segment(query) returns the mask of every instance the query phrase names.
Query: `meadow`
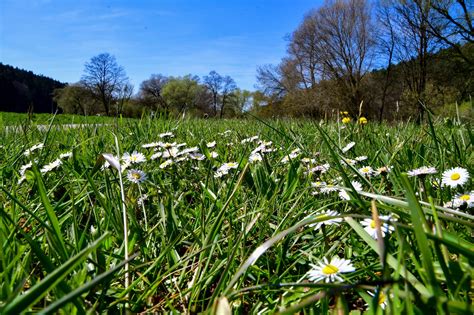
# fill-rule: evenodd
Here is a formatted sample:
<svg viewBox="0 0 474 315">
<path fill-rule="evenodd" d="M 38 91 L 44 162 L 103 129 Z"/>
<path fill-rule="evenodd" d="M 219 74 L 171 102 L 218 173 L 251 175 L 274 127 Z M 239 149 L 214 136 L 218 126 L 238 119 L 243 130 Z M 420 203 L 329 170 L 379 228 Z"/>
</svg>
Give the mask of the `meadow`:
<svg viewBox="0 0 474 315">
<path fill-rule="evenodd" d="M 144 118 L 137 120 L 113 120 L 107 125 L 70 129 L 58 127 L 39 131 L 31 121 L 15 131 L 0 129 L 0 314 L 15 314 L 30 312 L 74 314 L 99 313 L 157 313 L 268 314 L 345 314 L 418 314 L 427 313 L 473 314 L 474 254 L 472 240 L 474 197 L 472 182 L 474 134 L 468 122 L 430 118 L 422 125 L 405 122 L 389 124 L 304 120 L 207 120 L 193 119 L 167 120 Z M 45 124 L 56 124 L 50 115 Z"/>
</svg>

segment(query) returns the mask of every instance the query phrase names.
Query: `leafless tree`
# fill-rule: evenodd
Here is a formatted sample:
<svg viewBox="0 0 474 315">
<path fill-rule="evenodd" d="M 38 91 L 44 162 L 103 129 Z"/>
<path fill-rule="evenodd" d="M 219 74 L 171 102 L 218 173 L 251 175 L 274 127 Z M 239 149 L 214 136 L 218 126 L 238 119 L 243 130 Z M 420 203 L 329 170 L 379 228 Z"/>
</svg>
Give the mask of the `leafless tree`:
<svg viewBox="0 0 474 315">
<path fill-rule="evenodd" d="M 85 64 L 84 74 L 81 80 L 86 85 L 89 90 L 93 92 L 96 97 L 102 104 L 107 115 L 109 115 L 111 106 L 117 93 L 121 91 L 123 87 L 128 81 L 128 79 L 123 68 L 117 64 L 115 57 L 107 53 L 103 53 L 91 58 L 89 62 Z"/>
<path fill-rule="evenodd" d="M 237 88 L 237 86 L 234 80 L 229 76 L 226 76 L 222 78 L 222 88 L 221 92 L 222 102 L 220 110 L 220 118 L 222 118 L 224 113 L 224 109 L 229 97 Z"/>
<path fill-rule="evenodd" d="M 146 80 L 141 83 L 139 92 L 140 96 L 146 104 L 152 105 L 156 111 L 161 107 L 167 112 L 169 111 L 169 107 L 167 103 L 162 96 L 162 92 L 163 88 L 169 80 L 168 77 L 161 74 L 153 74 L 150 78 Z"/>
<path fill-rule="evenodd" d="M 215 71 L 211 71 L 208 75 L 203 77 L 203 81 L 205 85 L 206 85 L 212 96 L 214 115 L 215 117 L 217 114 L 217 112 L 219 100 L 219 94 L 223 86 L 223 80 L 222 76 Z"/>
<path fill-rule="evenodd" d="M 430 0 L 430 6 L 434 12 L 433 22 L 429 19 L 429 31 L 437 38 L 450 47 L 462 58 L 472 66 L 474 63 L 474 59 L 463 51 L 460 44 L 465 43 L 474 43 L 474 2 L 471 0 Z"/>
</svg>

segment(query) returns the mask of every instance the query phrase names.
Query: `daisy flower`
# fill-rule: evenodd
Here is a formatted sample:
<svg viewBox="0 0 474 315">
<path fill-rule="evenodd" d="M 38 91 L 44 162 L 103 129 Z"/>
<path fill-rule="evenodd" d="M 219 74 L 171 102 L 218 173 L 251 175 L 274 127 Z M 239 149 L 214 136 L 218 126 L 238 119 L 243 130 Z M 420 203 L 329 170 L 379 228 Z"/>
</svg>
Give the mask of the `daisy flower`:
<svg viewBox="0 0 474 315">
<path fill-rule="evenodd" d="M 216 145 L 216 141 L 212 141 L 214 142 L 210 142 L 206 144 L 206 147 L 209 148 L 214 148 Z"/>
<path fill-rule="evenodd" d="M 373 167 L 367 166 L 365 166 L 363 167 L 358 170 L 362 175 L 370 177 L 370 176 L 375 174 L 375 171 L 371 168 Z"/>
<path fill-rule="evenodd" d="M 376 224 L 375 220 L 366 218 L 368 219 L 364 219 L 361 223 L 364 227 L 365 231 L 372 237 L 377 240 L 377 233 Z M 390 225 L 386 222 L 385 223 L 381 222 L 381 229 L 382 237 L 385 237 L 386 233 L 390 233 L 394 231 L 394 227 Z M 385 216 L 381 215 L 382 216 L 379 216 L 380 221 L 397 221 L 394 219 L 389 215 Z"/>
<path fill-rule="evenodd" d="M 308 277 L 310 281 L 318 282 L 324 280 L 326 283 L 338 281 L 344 281 L 340 275 L 341 273 L 354 272 L 355 270 L 350 260 L 342 259 L 336 256 L 329 262 L 326 257 L 321 261 L 316 264 L 309 264 L 312 268 L 308 273 Z"/>
<path fill-rule="evenodd" d="M 171 165 L 173 164 L 173 160 L 169 159 L 167 160 L 166 160 L 162 163 L 159 165 L 160 170 L 161 169 L 162 169 L 166 168 Z"/>
<path fill-rule="evenodd" d="M 161 138 L 170 137 L 170 138 L 174 137 L 173 133 L 171 132 L 167 132 L 159 134 L 160 139 Z"/>
<path fill-rule="evenodd" d="M 32 166 L 32 162 L 30 162 L 22 166 L 21 167 L 19 172 L 21 176 L 24 176 L 26 171 L 27 170 L 31 168 Z"/>
<path fill-rule="evenodd" d="M 351 199 L 347 191 L 342 189 L 339 192 L 339 197 L 344 200 L 349 200 Z M 358 192 L 358 191 L 362 191 L 362 185 L 360 182 L 356 181 L 352 181 L 351 183 L 355 190 Z"/>
<path fill-rule="evenodd" d="M 72 152 L 66 152 L 59 155 L 61 156 L 59 156 L 61 159 L 65 159 L 70 157 L 72 156 Z"/>
<path fill-rule="evenodd" d="M 44 174 L 50 171 L 59 167 L 62 163 L 63 162 L 59 159 L 56 159 L 56 160 L 44 166 L 43 167 L 40 171 Z"/>
<path fill-rule="evenodd" d="M 242 140 L 241 143 L 242 144 L 248 143 L 251 142 L 258 140 L 259 137 L 257 136 L 252 136 L 254 137 L 247 138 Z"/>
<path fill-rule="evenodd" d="M 455 188 L 455 187 L 464 185 L 468 180 L 469 178 L 469 174 L 467 170 L 463 168 L 457 167 L 456 167 L 446 171 L 442 174 L 442 184 L 446 186 L 450 186 L 451 188 Z"/>
<path fill-rule="evenodd" d="M 321 193 L 328 194 L 330 193 L 338 190 L 334 185 L 330 184 L 325 184 L 327 185 L 321 186 L 320 191 Z"/>
<path fill-rule="evenodd" d="M 153 148 L 159 146 L 159 143 L 157 142 L 153 142 L 151 143 L 145 144 L 140 147 L 144 148 Z"/>
<path fill-rule="evenodd" d="M 325 210 L 327 211 L 321 213 L 314 218 L 318 219 L 323 220 L 309 225 L 309 227 L 314 227 L 315 231 L 316 230 L 320 229 L 322 225 L 331 225 L 333 224 L 338 225 L 341 221 L 342 223 L 342 218 L 332 218 L 339 216 L 339 213 L 335 211 L 331 210 Z"/>
<path fill-rule="evenodd" d="M 358 162 L 361 162 L 365 160 L 367 160 L 368 157 L 366 156 L 359 156 L 354 159 Z"/>
<path fill-rule="evenodd" d="M 454 203 L 462 205 L 465 204 L 467 204 L 467 208 L 473 208 L 474 206 L 474 191 L 470 191 L 472 192 L 462 194 L 458 194 L 455 196 Z"/>
<path fill-rule="evenodd" d="M 203 160 L 205 159 L 205 155 L 201 154 L 202 153 L 193 152 L 189 154 L 189 157 L 194 160 Z"/>
<path fill-rule="evenodd" d="M 259 153 L 252 153 L 249 157 L 249 163 L 253 164 L 253 163 L 262 161 L 263 159 L 261 154 Z"/>
<path fill-rule="evenodd" d="M 386 308 L 387 304 L 387 296 L 383 291 L 379 291 L 378 297 L 378 301 L 377 302 L 379 307 L 384 310 Z M 375 297 L 375 292 L 367 292 L 370 296 Z M 367 303 L 366 306 L 369 306 Z"/>
<path fill-rule="evenodd" d="M 41 149 L 45 146 L 44 145 L 43 143 L 39 143 L 37 144 L 26 150 L 25 149 L 24 155 L 27 156 L 31 155 L 31 153 L 39 149 Z"/>
<path fill-rule="evenodd" d="M 215 159 L 216 158 L 217 158 L 219 154 L 217 152 L 213 151 L 211 152 L 210 153 L 210 157 Z"/>
<path fill-rule="evenodd" d="M 342 152 L 345 153 L 351 149 L 353 146 L 354 148 L 355 142 L 351 142 L 349 143 L 343 148 L 342 147 Z"/>
<path fill-rule="evenodd" d="M 163 153 L 164 152 L 158 152 L 154 154 L 149 158 L 152 160 L 154 160 L 158 158 L 162 157 Z"/>
<path fill-rule="evenodd" d="M 438 173 L 437 172 L 436 168 L 432 167 L 422 166 L 422 167 L 412 170 L 408 171 L 407 174 L 407 175 L 411 177 L 416 176 L 422 176 L 432 174 Z"/>
<path fill-rule="evenodd" d="M 146 173 L 140 170 L 134 169 L 130 170 L 129 170 L 127 174 L 127 179 L 132 182 L 136 184 L 140 184 L 146 180 L 147 178 L 147 177 Z"/>
<path fill-rule="evenodd" d="M 141 163 L 146 161 L 146 159 L 144 155 L 143 154 L 136 151 L 133 151 L 132 155 L 127 152 L 123 155 L 122 159 L 125 163 L 126 164 Z"/>
</svg>

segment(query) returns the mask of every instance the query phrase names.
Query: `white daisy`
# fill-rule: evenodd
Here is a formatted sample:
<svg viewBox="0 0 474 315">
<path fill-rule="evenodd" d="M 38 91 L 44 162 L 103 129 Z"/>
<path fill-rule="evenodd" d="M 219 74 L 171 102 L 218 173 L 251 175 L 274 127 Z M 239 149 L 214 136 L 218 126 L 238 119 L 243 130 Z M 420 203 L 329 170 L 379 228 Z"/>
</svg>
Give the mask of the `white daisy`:
<svg viewBox="0 0 474 315">
<path fill-rule="evenodd" d="M 169 159 L 167 160 L 166 160 L 162 163 L 159 165 L 160 170 L 161 169 L 162 169 L 166 168 L 171 165 L 173 164 L 173 160 Z"/>
<path fill-rule="evenodd" d="M 216 158 L 220 155 L 216 152 L 214 151 L 213 151 L 211 152 L 210 153 L 210 157 L 215 159 Z"/>
<path fill-rule="evenodd" d="M 250 137 L 242 140 L 241 143 L 242 144 L 248 143 L 251 142 L 258 140 L 259 137 L 257 136 L 252 136 L 254 137 Z"/>
<path fill-rule="evenodd" d="M 383 291 L 379 291 L 378 297 L 378 301 L 377 302 L 379 307 L 384 310 L 386 308 L 387 304 L 388 301 L 387 296 Z M 373 292 L 367 292 L 370 296 L 375 297 L 375 293 Z M 369 306 L 367 303 L 366 306 Z"/>
<path fill-rule="evenodd" d="M 259 162 L 263 160 L 262 155 L 259 153 L 252 153 L 249 157 L 249 163 L 253 164 L 254 163 Z"/>
<path fill-rule="evenodd" d="M 361 223 L 364 227 L 365 231 L 372 237 L 377 240 L 377 233 L 376 224 L 374 220 L 372 219 L 366 218 L 368 219 L 364 219 Z M 381 229 L 382 237 L 385 237 L 386 233 L 390 233 L 394 231 L 394 227 L 387 222 L 383 223 L 384 222 L 381 222 Z M 381 215 L 383 216 L 379 216 L 380 221 L 397 221 L 394 219 L 389 215 L 385 216 Z"/>
<path fill-rule="evenodd" d="M 162 157 L 165 158 L 174 158 L 178 156 L 179 154 L 179 149 L 176 147 L 172 147 L 170 148 L 169 148 L 165 151 L 162 153 Z"/>
<path fill-rule="evenodd" d="M 309 264 L 312 268 L 308 273 L 308 277 L 310 281 L 318 282 L 324 280 L 326 283 L 338 281 L 344 281 L 340 275 L 341 273 L 354 272 L 355 270 L 350 260 L 342 259 L 336 256 L 334 256 L 329 263 L 326 257 L 321 261 L 316 264 Z"/>
<path fill-rule="evenodd" d="M 323 186 L 321 186 L 320 191 L 321 193 L 328 194 L 330 193 L 339 190 L 332 184 L 327 184 Z"/>
<path fill-rule="evenodd" d="M 341 189 L 339 192 L 339 197 L 344 200 L 350 200 L 350 196 L 346 190 Z M 362 185 L 360 182 L 356 181 L 352 181 L 351 183 L 355 190 L 358 192 L 358 191 L 362 191 Z"/>
<path fill-rule="evenodd" d="M 128 180 L 136 184 L 140 184 L 146 180 L 147 178 L 147 177 L 146 173 L 140 170 L 133 169 L 128 171 L 127 176 Z"/>
<path fill-rule="evenodd" d="M 314 218 L 318 219 L 323 220 L 309 225 L 309 227 L 314 227 L 315 231 L 316 230 L 320 229 L 322 225 L 331 225 L 333 224 L 338 225 L 341 221 L 342 223 L 342 218 L 332 218 L 340 215 L 339 214 L 339 213 L 335 211 L 331 210 L 327 210 L 323 212 L 315 216 L 317 217 Z"/>
<path fill-rule="evenodd" d="M 161 138 L 170 137 L 170 138 L 174 137 L 173 133 L 171 132 L 164 132 L 166 133 L 162 133 L 158 136 Z"/>
<path fill-rule="evenodd" d="M 416 176 L 422 176 L 430 174 L 434 174 L 438 172 L 437 171 L 436 168 L 432 167 L 422 166 L 422 167 L 412 170 L 408 171 L 407 174 L 407 175 L 411 177 Z"/>
<path fill-rule="evenodd" d="M 70 157 L 72 156 L 72 152 L 66 152 L 59 155 L 61 156 L 59 156 L 61 159 L 65 159 Z"/>
<path fill-rule="evenodd" d="M 145 144 L 140 147 L 144 148 L 154 148 L 159 146 L 159 142 L 153 142 L 151 143 Z"/>
<path fill-rule="evenodd" d="M 39 143 L 35 145 L 34 145 L 30 148 L 26 150 L 25 149 L 24 155 L 27 156 L 31 155 L 31 153 L 35 151 L 43 148 L 44 146 L 44 144 L 43 143 Z"/>
<path fill-rule="evenodd" d="M 357 162 L 356 160 L 350 159 L 343 159 L 339 162 L 341 162 L 341 164 L 346 165 L 346 164 L 352 166 L 354 166 Z"/>
<path fill-rule="evenodd" d="M 189 157 L 194 160 L 203 160 L 205 159 L 205 155 L 204 155 L 200 153 L 194 152 L 190 154 L 189 153 Z"/>
<path fill-rule="evenodd" d="M 456 167 L 446 171 L 442 174 L 442 184 L 446 186 L 450 186 L 452 188 L 463 185 L 467 182 L 469 178 L 469 174 L 467 170 L 463 168 L 457 167 Z"/>
<path fill-rule="evenodd" d="M 362 175 L 370 177 L 371 176 L 377 173 L 373 170 L 373 168 L 369 166 L 365 166 L 363 167 L 358 170 Z"/>
<path fill-rule="evenodd" d="M 343 148 L 342 147 L 342 152 L 345 153 L 351 149 L 353 146 L 354 148 L 355 142 L 351 142 L 349 143 Z"/>
<path fill-rule="evenodd" d="M 361 162 L 365 160 L 367 160 L 368 157 L 366 156 L 359 156 L 354 159 L 358 162 Z"/>
<path fill-rule="evenodd" d="M 206 144 L 206 147 L 209 148 L 214 148 L 216 145 L 216 141 L 212 141 L 214 142 L 210 142 Z"/>
<path fill-rule="evenodd" d="M 457 194 L 455 197 L 454 202 L 459 204 L 462 205 L 466 204 L 467 206 L 467 208 L 473 208 L 474 206 L 474 191 L 470 191 L 472 192 L 461 194 Z"/>
<path fill-rule="evenodd" d="M 19 172 L 21 176 L 24 176 L 26 171 L 27 170 L 31 168 L 32 166 L 32 162 L 30 162 L 22 166 L 21 167 Z"/>
<path fill-rule="evenodd" d="M 44 174 L 50 171 L 59 167 L 62 163 L 63 162 L 59 159 L 56 159 L 56 160 L 44 166 L 43 167 L 40 171 Z"/>
<path fill-rule="evenodd" d="M 146 161 L 146 158 L 143 154 L 136 151 L 133 151 L 132 154 L 131 154 L 127 152 L 123 155 L 122 160 L 127 164 L 141 163 Z"/>
<path fill-rule="evenodd" d="M 164 152 L 158 152 L 154 154 L 149 158 L 152 160 L 154 160 L 158 158 L 162 157 L 163 153 Z"/>
</svg>

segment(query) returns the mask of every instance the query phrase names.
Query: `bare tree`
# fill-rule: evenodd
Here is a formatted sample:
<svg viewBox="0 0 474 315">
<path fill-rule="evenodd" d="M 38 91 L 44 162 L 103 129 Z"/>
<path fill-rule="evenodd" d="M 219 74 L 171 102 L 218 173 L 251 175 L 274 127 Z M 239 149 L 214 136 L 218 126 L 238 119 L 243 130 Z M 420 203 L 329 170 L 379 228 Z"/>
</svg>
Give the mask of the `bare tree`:
<svg viewBox="0 0 474 315">
<path fill-rule="evenodd" d="M 109 115 L 111 106 L 113 103 L 115 96 L 121 91 L 123 87 L 128 81 L 128 79 L 123 68 L 117 64 L 115 57 L 107 53 L 103 53 L 91 58 L 89 62 L 85 64 L 84 74 L 81 80 L 102 104 L 107 115 Z"/>
<path fill-rule="evenodd" d="M 166 113 L 169 112 L 169 108 L 168 104 L 164 99 L 162 95 L 162 91 L 164 86 L 168 83 L 169 79 L 165 76 L 160 74 L 153 74 L 149 79 L 142 82 L 140 86 L 140 92 L 139 90 L 140 97 L 146 102 L 144 103 L 150 104 L 155 107 L 157 111 L 160 107 L 164 109 Z"/>
<path fill-rule="evenodd" d="M 430 6 L 434 12 L 433 24 L 432 20 L 428 20 L 429 30 L 434 36 L 450 47 L 462 58 L 472 66 L 474 63 L 474 59 L 463 51 L 460 44 L 465 43 L 474 43 L 474 2 L 471 0 L 430 0 Z"/>
<path fill-rule="evenodd" d="M 220 112 L 220 118 L 222 118 L 224 113 L 224 109 L 229 97 L 237 88 L 237 86 L 234 80 L 229 76 L 225 76 L 222 80 L 222 92 L 221 90 L 222 102 Z"/>
<path fill-rule="evenodd" d="M 214 112 L 214 116 L 217 116 L 217 112 L 219 100 L 219 94 L 223 86 L 223 77 L 215 71 L 214 70 L 210 72 L 208 76 L 204 76 L 203 79 L 204 84 L 205 84 L 212 95 L 213 108 Z"/>
<path fill-rule="evenodd" d="M 429 30 L 430 24 L 434 26 L 435 23 L 433 11 L 430 5 L 431 0 L 388 0 L 393 9 L 390 16 L 391 22 L 395 30 L 395 39 L 396 43 L 394 52 L 395 58 L 403 72 L 403 76 L 408 89 L 408 96 L 406 92 L 404 97 L 410 101 L 413 105 L 417 107 L 417 122 L 422 122 L 424 113 L 424 93 L 426 88 L 428 73 L 428 62 L 431 55 L 438 47 L 436 38 Z"/>
</svg>

